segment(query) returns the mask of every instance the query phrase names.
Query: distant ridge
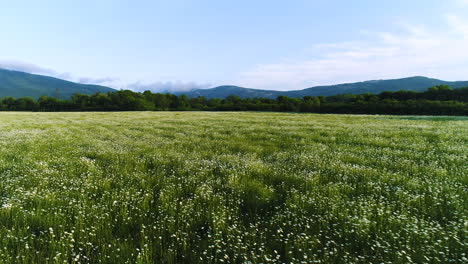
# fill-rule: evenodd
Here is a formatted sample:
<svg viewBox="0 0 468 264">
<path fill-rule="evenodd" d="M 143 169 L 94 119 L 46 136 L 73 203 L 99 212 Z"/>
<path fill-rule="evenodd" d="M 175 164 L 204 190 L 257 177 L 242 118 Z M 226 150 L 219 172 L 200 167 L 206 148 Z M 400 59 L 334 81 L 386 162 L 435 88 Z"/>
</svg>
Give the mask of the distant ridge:
<svg viewBox="0 0 468 264">
<path fill-rule="evenodd" d="M 329 96 L 341 94 L 355 94 L 372 93 L 376 94 L 386 91 L 396 91 L 400 90 L 417 91 L 424 91 L 431 87 L 444 84 L 454 88 L 468 87 L 468 81 L 457 81 L 453 82 L 441 80 L 420 76 L 406 78 L 383 80 L 373 80 L 361 82 L 322 86 L 318 86 L 300 90 L 286 91 L 264 90 L 225 85 L 207 89 L 197 89 L 187 92 L 179 92 L 174 94 L 179 95 L 184 94 L 191 98 L 201 96 L 208 98 L 225 98 L 231 95 L 238 96 L 242 98 L 269 98 L 273 99 L 279 96 L 286 96 L 294 98 L 301 98 L 305 96 Z M 37 99 L 43 95 L 63 99 L 67 99 L 76 93 L 87 94 L 114 92 L 117 90 L 104 86 L 76 83 L 52 77 L 4 69 L 0 69 L 0 97 L 30 97 Z"/>
<path fill-rule="evenodd" d="M 279 96 L 286 96 L 296 98 L 300 98 L 304 96 L 330 96 L 340 94 L 347 94 L 380 93 L 386 91 L 396 91 L 400 90 L 417 91 L 424 91 L 433 86 L 445 84 L 453 88 L 468 87 L 468 81 L 458 81 L 454 82 L 446 81 L 420 76 L 406 78 L 383 80 L 374 80 L 361 82 L 322 86 L 313 87 L 301 90 L 285 91 L 263 90 L 254 89 L 235 86 L 220 86 L 209 89 L 198 89 L 178 94 L 185 94 L 189 97 L 194 97 L 203 96 L 207 98 L 226 98 L 227 96 L 234 95 L 244 98 L 253 98 L 257 97 L 270 98 L 275 98 Z"/>
<path fill-rule="evenodd" d="M 23 72 L 8 70 L 4 69 L 0 69 L 0 97 L 13 97 L 17 98 L 24 97 L 31 97 L 36 99 L 43 95 L 65 99 L 70 98 L 74 93 L 93 94 L 97 92 L 101 92 L 104 93 L 117 91 L 111 88 L 103 86 L 76 83 L 52 77 L 27 73 Z"/>
</svg>

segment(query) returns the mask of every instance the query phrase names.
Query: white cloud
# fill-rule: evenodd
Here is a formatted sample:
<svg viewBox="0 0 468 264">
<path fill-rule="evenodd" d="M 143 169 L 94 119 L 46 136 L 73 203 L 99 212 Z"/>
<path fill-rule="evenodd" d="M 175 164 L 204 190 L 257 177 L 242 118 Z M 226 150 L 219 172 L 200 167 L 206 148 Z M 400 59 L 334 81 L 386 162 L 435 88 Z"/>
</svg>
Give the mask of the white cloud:
<svg viewBox="0 0 468 264">
<path fill-rule="evenodd" d="M 77 82 L 85 84 L 96 84 L 103 85 L 105 84 L 110 85 L 119 80 L 116 78 L 104 77 L 106 78 L 98 78 L 80 77 L 82 78 L 78 78 Z"/>
<path fill-rule="evenodd" d="M 177 81 L 173 82 L 156 82 L 149 84 L 143 84 L 139 82 L 134 83 L 129 85 L 124 88 L 139 92 L 143 92 L 147 90 L 154 92 L 159 92 L 163 93 L 172 92 L 185 92 L 196 89 L 210 88 L 212 86 L 209 84 L 201 84 L 193 82 L 186 82 Z"/>
<path fill-rule="evenodd" d="M 15 71 L 25 72 L 27 73 L 44 75 L 70 81 L 87 84 L 92 84 L 111 85 L 119 79 L 109 77 L 101 78 L 80 77 L 76 77 L 69 73 L 60 73 L 54 70 L 34 64 L 30 63 L 12 60 L 0 60 L 0 69 L 5 69 Z"/>
<path fill-rule="evenodd" d="M 53 70 L 39 66 L 34 64 L 23 62 L 11 60 L 0 60 L 0 68 L 14 71 L 18 71 L 31 73 L 38 74 L 53 75 L 57 75 L 57 73 Z"/>
<path fill-rule="evenodd" d="M 447 20 L 448 18 L 449 23 L 452 27 L 454 29 L 458 32 L 466 39 L 468 38 L 468 23 L 467 23 L 457 16 L 452 14 L 448 14 L 450 15 L 447 15 Z M 467 0 L 467 4 L 468 2 L 468 0 Z"/>
<path fill-rule="evenodd" d="M 364 31 L 367 36 L 372 35 L 373 41 L 349 41 L 341 43 L 327 43 L 314 46 L 315 54 L 306 60 L 288 60 L 274 64 L 259 65 L 250 71 L 243 73 L 237 84 L 256 88 L 285 90 L 300 89 L 316 85 L 359 81 L 373 79 L 396 78 L 419 75 L 451 80 L 468 79 L 468 23 L 456 15 L 451 14 L 446 16 L 446 30 L 442 32 L 430 32 L 423 26 L 399 22 L 397 23 L 402 29 L 402 33 L 380 32 L 371 33 Z"/>
<path fill-rule="evenodd" d="M 468 0 L 457 0 L 455 1 L 462 5 L 468 5 Z"/>
<path fill-rule="evenodd" d="M 149 90 L 153 92 L 184 92 L 196 89 L 211 88 L 212 84 L 202 84 L 194 82 L 187 82 L 175 81 L 147 83 L 136 82 L 128 84 L 129 83 L 124 83 L 117 78 L 106 77 L 102 78 L 82 77 L 77 77 L 69 73 L 60 73 L 54 70 L 29 63 L 10 60 L 0 60 L 0 69 L 4 69 L 25 72 L 35 74 L 40 74 L 54 77 L 70 81 L 86 84 L 91 84 L 104 85 L 118 89 L 128 89 L 139 92 Z"/>
</svg>

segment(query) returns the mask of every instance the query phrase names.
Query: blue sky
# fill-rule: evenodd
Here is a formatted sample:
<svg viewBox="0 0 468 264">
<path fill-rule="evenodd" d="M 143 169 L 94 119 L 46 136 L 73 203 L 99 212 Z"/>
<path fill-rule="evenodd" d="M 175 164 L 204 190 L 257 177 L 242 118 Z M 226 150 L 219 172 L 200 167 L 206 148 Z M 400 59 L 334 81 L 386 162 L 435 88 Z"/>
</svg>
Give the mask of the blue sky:
<svg viewBox="0 0 468 264">
<path fill-rule="evenodd" d="M 300 89 L 316 85 L 422 75 L 449 80 L 468 80 L 468 0 L 378 0 L 339 1 L 335 0 L 238 0 L 234 1 L 220 0 L 123 1 L 115 0 L 52 0 L 32 1 L 17 0 L 2 3 L 0 7 L 0 67 L 54 76 L 80 82 L 101 84 L 119 88 L 162 90 L 166 89 L 181 90 L 197 87 L 203 88 L 224 84 L 232 84 L 255 88 L 283 90 Z"/>
</svg>

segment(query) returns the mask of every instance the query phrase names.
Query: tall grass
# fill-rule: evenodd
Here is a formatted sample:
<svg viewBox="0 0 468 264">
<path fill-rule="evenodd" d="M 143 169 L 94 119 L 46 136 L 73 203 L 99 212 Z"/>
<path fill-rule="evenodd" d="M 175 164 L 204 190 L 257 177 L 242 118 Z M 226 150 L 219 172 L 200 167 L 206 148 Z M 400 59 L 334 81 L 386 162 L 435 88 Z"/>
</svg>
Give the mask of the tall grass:
<svg viewBox="0 0 468 264">
<path fill-rule="evenodd" d="M 178 113 L 130 112 L 126 113 L 0 113 L 0 263 L 305 263 L 466 263 L 468 210 L 468 120 L 407 120 L 367 116 L 257 113 Z"/>
</svg>

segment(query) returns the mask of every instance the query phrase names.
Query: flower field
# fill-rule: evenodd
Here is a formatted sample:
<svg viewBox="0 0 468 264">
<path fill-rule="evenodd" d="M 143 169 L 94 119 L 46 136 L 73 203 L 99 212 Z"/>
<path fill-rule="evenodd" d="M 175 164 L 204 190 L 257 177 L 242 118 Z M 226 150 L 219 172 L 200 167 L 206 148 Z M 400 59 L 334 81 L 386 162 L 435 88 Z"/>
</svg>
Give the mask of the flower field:
<svg viewBox="0 0 468 264">
<path fill-rule="evenodd" d="M 172 112 L 74 113 L 28 113 L 2 112 L 0 119 L 0 263 L 236 263 L 247 264 L 270 263 L 468 263 L 468 118 L 397 117 L 268 113 Z"/>
</svg>

